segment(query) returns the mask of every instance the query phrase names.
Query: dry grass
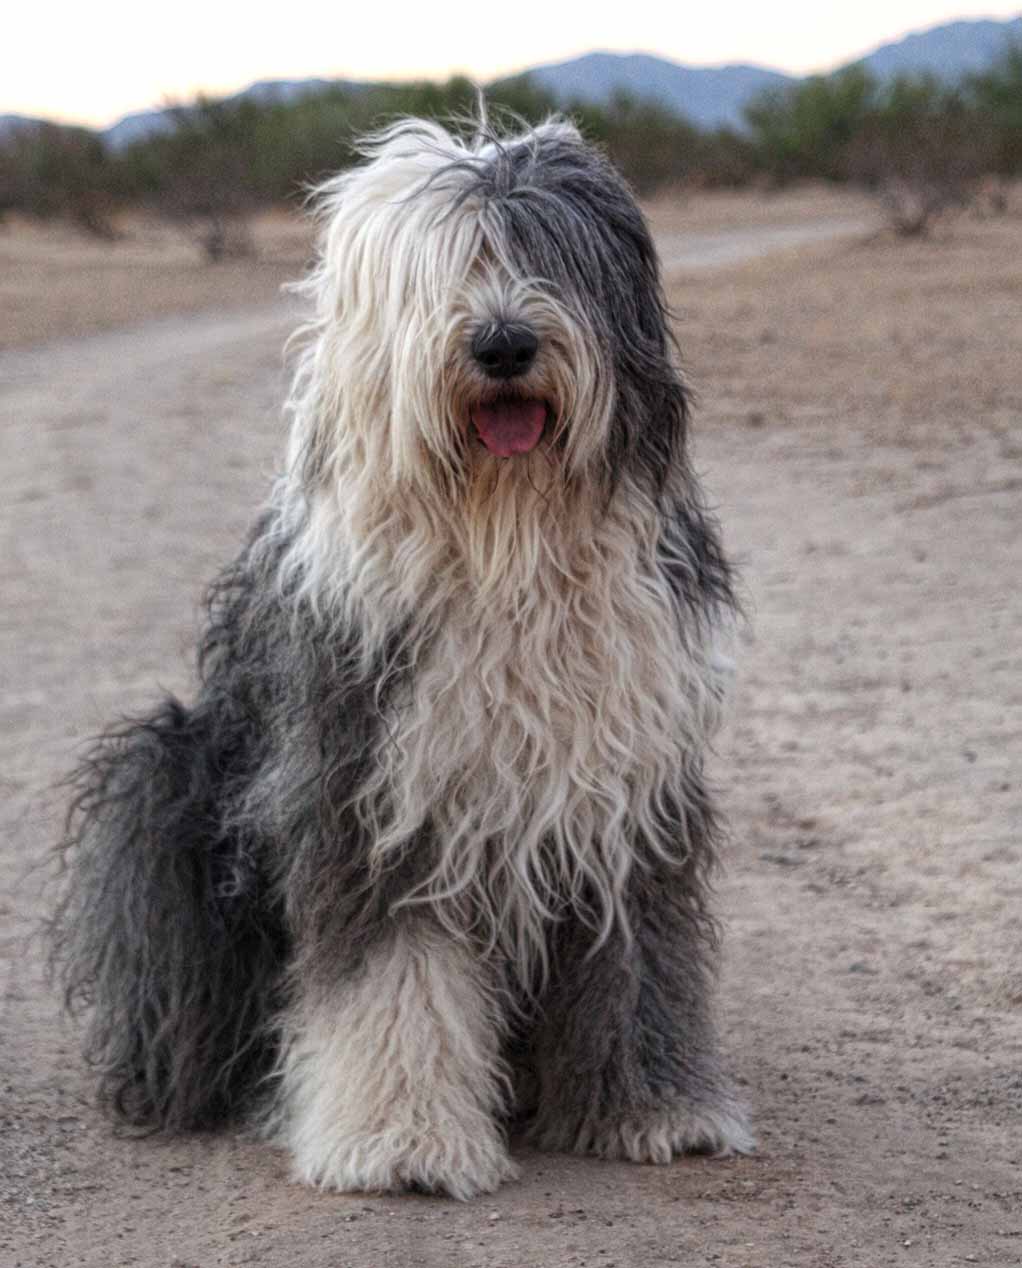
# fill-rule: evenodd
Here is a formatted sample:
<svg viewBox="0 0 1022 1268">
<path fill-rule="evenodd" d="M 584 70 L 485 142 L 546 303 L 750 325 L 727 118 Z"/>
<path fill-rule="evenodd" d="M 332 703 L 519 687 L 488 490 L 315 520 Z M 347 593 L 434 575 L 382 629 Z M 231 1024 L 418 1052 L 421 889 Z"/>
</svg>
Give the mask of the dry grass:
<svg viewBox="0 0 1022 1268">
<path fill-rule="evenodd" d="M 978 418 L 1017 428 L 1022 406 L 1019 335 L 1022 328 L 1022 216 L 981 221 L 963 218 L 930 240 L 904 241 L 882 233 L 867 240 L 826 244 L 778 254 L 737 269 L 678 277 L 669 296 L 679 316 L 679 335 L 695 384 L 705 388 L 712 417 L 778 425 L 829 415 L 874 425 L 890 438 L 892 428 L 905 435 L 916 426 L 950 425 L 968 432 Z"/>
<path fill-rule="evenodd" d="M 782 368 L 770 351 L 772 341 L 783 341 L 787 357 L 805 355 L 812 371 L 803 381 L 816 392 L 836 360 L 846 360 L 851 350 L 874 367 L 852 384 L 853 398 L 875 399 L 882 367 L 893 367 L 935 345 L 946 349 L 948 373 L 953 373 L 954 353 L 976 343 L 976 327 L 995 311 L 1003 321 L 1002 337 L 984 341 L 979 361 L 970 360 L 978 391 L 990 384 L 989 358 L 1004 355 L 1012 338 L 1012 296 L 1022 264 L 1010 258 L 1020 232 L 1018 217 L 982 222 L 964 219 L 929 241 L 910 243 L 881 240 L 866 245 L 809 249 L 775 256 L 759 265 L 689 279 L 674 288 L 686 349 L 696 370 L 705 351 L 708 378 L 719 384 L 718 359 L 742 352 L 735 385 L 747 372 L 756 376 L 755 396 L 768 406 L 772 383 L 781 391 L 785 415 L 800 407 L 788 389 L 788 362 Z M 310 224 L 298 215 L 275 211 L 253 221 L 256 258 L 209 265 L 186 233 L 137 216 L 122 223 L 123 238 L 112 244 L 95 242 L 67 227 L 13 221 L 0 227 L 0 348 L 118 328 L 151 317 L 270 303 L 284 284 L 302 274 L 311 250 Z M 681 237 L 875 217 L 875 205 L 864 195 L 824 186 L 774 192 L 750 191 L 660 197 L 646 207 L 654 232 L 673 241 Z M 914 305 L 915 300 L 950 287 L 985 295 L 984 302 L 948 324 L 941 303 Z M 745 370 L 750 326 L 763 366 Z M 871 311 L 861 323 L 849 321 L 848 304 L 863 302 Z"/>
<path fill-rule="evenodd" d="M 822 220 L 867 217 L 874 213 L 874 201 L 862 193 L 831 185 L 808 184 L 789 189 L 721 191 L 662 195 L 649 201 L 646 206 L 646 213 L 655 232 L 661 234 L 714 232 L 732 229 L 804 224 Z"/>
<path fill-rule="evenodd" d="M 67 226 L 15 221 L 0 226 L 0 347 L 20 346 L 53 338 L 74 337 L 130 324 L 151 317 L 270 302 L 282 285 L 301 274 L 311 250 L 310 223 L 298 215 L 275 211 L 255 218 L 253 225 L 256 258 L 209 265 L 188 233 L 139 216 L 120 223 L 121 239 L 111 244 L 94 241 Z M 861 198 L 823 187 L 767 195 L 754 192 L 662 197 L 648 206 L 651 223 L 658 234 L 677 235 L 781 224 L 795 225 L 821 219 L 859 214 L 866 205 Z"/>
<path fill-rule="evenodd" d="M 259 217 L 253 225 L 257 257 L 208 265 L 188 233 L 137 217 L 121 224 L 122 238 L 112 244 L 94 241 L 68 227 L 14 221 L 0 226 L 0 347 L 20 346 L 49 339 L 80 336 L 134 323 L 152 317 L 269 302 L 283 284 L 300 274 L 309 255 L 310 237 L 307 225 L 296 216 L 277 212 Z"/>
</svg>

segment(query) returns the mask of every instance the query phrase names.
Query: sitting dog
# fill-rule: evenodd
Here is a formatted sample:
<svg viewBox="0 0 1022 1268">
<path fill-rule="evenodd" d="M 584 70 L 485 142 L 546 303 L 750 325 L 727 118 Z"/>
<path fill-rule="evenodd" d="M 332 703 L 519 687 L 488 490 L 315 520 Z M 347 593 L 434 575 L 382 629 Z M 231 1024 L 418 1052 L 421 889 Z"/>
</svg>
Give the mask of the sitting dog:
<svg viewBox="0 0 1022 1268">
<path fill-rule="evenodd" d="M 515 1175 L 506 1135 L 516 1116 L 536 1147 L 661 1163 L 684 1151 L 748 1151 L 752 1139 L 720 1065 L 711 1008 L 716 936 L 707 891 L 719 833 L 703 770 L 722 695 L 716 647 L 734 612 L 731 573 L 687 456 L 688 398 L 676 362 L 651 234 L 624 181 L 569 123 L 553 120 L 531 131 L 460 138 L 432 122 L 402 121 L 365 142 L 362 163 L 321 186 L 319 260 L 302 288 L 313 304 L 289 400 L 290 438 L 284 473 L 240 555 L 212 587 L 194 704 L 168 698 L 148 716 L 104 735 L 79 771 L 64 849 L 68 881 L 54 924 L 54 952 L 69 1003 L 89 1012 L 86 1046 L 106 1102 L 129 1122 L 176 1131 L 253 1120 L 291 1152 L 297 1177 L 336 1190 L 430 1190 L 468 1199 Z"/>
</svg>

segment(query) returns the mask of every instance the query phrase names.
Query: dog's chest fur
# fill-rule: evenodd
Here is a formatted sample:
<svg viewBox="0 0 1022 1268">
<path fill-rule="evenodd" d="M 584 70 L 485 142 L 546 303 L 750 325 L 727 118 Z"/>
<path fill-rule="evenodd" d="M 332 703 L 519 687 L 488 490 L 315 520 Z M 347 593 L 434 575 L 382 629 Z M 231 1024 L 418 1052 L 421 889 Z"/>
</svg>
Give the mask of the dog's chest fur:
<svg viewBox="0 0 1022 1268">
<path fill-rule="evenodd" d="M 684 641 L 675 597 L 657 565 L 653 534 L 621 509 L 600 519 L 584 540 L 561 531 L 533 544 L 527 587 L 511 572 L 488 588 L 477 579 L 453 586 L 414 660 L 414 669 L 379 744 L 373 773 L 362 793 L 362 805 L 375 821 L 375 852 L 381 858 L 429 832 L 437 860 L 423 896 L 468 895 L 474 909 L 493 907 L 493 927 L 512 931 L 516 955 L 553 908 L 596 893 L 601 923 L 614 918 L 637 846 L 668 851 L 678 843 L 665 840 L 664 806 L 682 804 L 684 755 L 696 749 L 713 720 L 715 701 L 703 646 Z"/>
</svg>

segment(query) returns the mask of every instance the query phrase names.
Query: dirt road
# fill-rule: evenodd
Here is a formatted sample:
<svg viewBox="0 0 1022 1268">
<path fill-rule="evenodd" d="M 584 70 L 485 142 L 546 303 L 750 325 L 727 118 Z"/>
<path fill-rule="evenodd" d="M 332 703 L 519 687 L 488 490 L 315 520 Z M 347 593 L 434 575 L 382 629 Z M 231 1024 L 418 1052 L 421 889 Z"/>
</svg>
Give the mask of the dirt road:
<svg viewBox="0 0 1022 1268">
<path fill-rule="evenodd" d="M 800 247 L 808 244 L 860 237 L 876 227 L 875 219 L 859 215 L 820 219 L 809 223 L 753 226 L 743 229 L 733 227 L 717 231 L 660 233 L 658 243 L 662 265 L 668 277 L 676 274 L 739 264 L 758 259 L 775 251 Z"/>
<path fill-rule="evenodd" d="M 523 1180 L 482 1203 L 324 1195 L 288 1185 L 283 1157 L 235 1137 L 117 1140 L 92 1108 L 73 1038 L 41 983 L 37 948 L 25 939 L 38 912 L 38 877 L 24 873 L 55 837 L 59 803 L 43 791 L 69 765 L 75 745 L 110 718 L 148 702 L 156 685 L 185 690 L 200 586 L 236 546 L 280 453 L 281 342 L 295 317 L 285 306 L 159 322 L 0 356 L 4 488 L 0 545 L 0 920 L 0 1265 L 159 1268 L 412 1268 L 695 1268 L 863 1268 L 1022 1264 L 1022 782 L 1018 776 L 1022 729 L 1022 390 L 1010 368 L 1022 303 L 1022 227 L 968 230 L 957 248 L 813 247 L 807 255 L 681 279 L 682 336 L 702 398 L 696 453 L 743 568 L 751 621 L 735 703 L 716 768 L 735 836 L 720 897 L 729 930 L 722 990 L 728 1051 L 752 1108 L 761 1148 L 754 1158 L 642 1168 L 521 1152 Z"/>
</svg>

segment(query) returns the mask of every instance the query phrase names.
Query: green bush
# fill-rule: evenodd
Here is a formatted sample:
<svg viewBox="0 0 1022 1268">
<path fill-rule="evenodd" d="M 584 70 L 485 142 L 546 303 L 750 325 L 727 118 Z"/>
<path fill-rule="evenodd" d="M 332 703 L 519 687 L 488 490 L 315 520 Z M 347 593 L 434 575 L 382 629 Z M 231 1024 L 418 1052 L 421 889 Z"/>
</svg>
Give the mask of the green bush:
<svg viewBox="0 0 1022 1268">
<path fill-rule="evenodd" d="M 99 137 L 86 129 L 60 126 L 48 123 L 26 123 L 12 128 L 0 146 L 0 214 L 15 211 L 42 219 L 65 216 L 88 232 L 107 239 L 115 236 L 110 217 L 121 196 L 116 166 L 108 155 Z"/>
<path fill-rule="evenodd" d="M 996 165 L 998 153 L 1006 166 L 1005 149 L 995 150 L 991 118 L 997 110 L 1003 111 L 1005 134 L 1012 101 L 1019 110 L 1021 98 L 1006 91 L 1022 63 L 1000 69 L 996 75 L 978 80 L 970 90 L 947 85 L 933 76 L 904 76 L 880 82 L 858 65 L 828 77 L 814 77 L 792 88 L 771 92 L 751 104 L 746 113 L 753 150 L 763 171 L 777 184 L 809 178 L 858 183 L 880 198 L 892 226 L 903 236 L 925 233 L 939 214 L 970 202 L 984 173 Z"/>
<path fill-rule="evenodd" d="M 1022 176 L 1022 42 L 1007 45 L 1003 54 L 986 72 L 969 77 L 963 86 L 966 99 L 977 114 L 992 150 L 991 169 L 999 175 L 1009 177 Z"/>
<path fill-rule="evenodd" d="M 992 154 L 988 134 L 958 88 L 950 88 L 931 76 L 897 78 L 878 91 L 875 104 L 859 128 L 848 149 L 848 175 L 876 193 L 886 209 L 890 223 L 900 235 L 911 236 L 926 233 L 936 217 L 949 210 L 964 207 L 972 200 L 981 177 L 989 170 Z"/>
<path fill-rule="evenodd" d="M 937 209 L 967 200 L 981 172 L 1016 174 L 1022 169 L 1022 46 L 1015 46 L 989 70 L 953 90 L 925 77 L 880 84 L 859 66 L 762 95 L 746 111 L 747 131 L 703 131 L 657 103 L 620 94 L 603 106 L 577 101 L 566 109 L 589 138 L 601 144 L 641 195 L 669 186 L 736 186 L 765 178 L 777 184 L 810 178 L 858 182 L 882 196 L 902 232 L 923 231 Z M 250 248 L 244 225 L 253 209 L 300 200 L 311 186 L 354 161 L 356 138 L 403 115 L 471 120 L 477 109 L 478 90 L 463 76 L 446 81 L 326 87 L 286 102 L 259 103 L 251 99 L 203 100 L 174 109 L 174 129 L 141 140 L 113 154 L 89 131 L 38 124 L 10 131 L 0 142 L 0 215 L 12 209 L 40 217 L 64 215 L 94 233 L 111 234 L 117 208 L 144 205 L 189 226 L 211 259 Z M 510 115 L 534 124 L 556 111 L 555 99 L 526 76 L 503 81 L 486 90 L 487 107 L 493 116 Z"/>
<path fill-rule="evenodd" d="M 779 185 L 812 177 L 838 181 L 846 179 L 848 148 L 876 107 L 877 83 L 861 66 L 854 66 L 831 76 L 816 76 L 792 87 L 767 91 L 747 107 L 745 114 L 752 146 L 763 171 Z"/>
</svg>

